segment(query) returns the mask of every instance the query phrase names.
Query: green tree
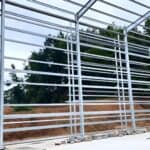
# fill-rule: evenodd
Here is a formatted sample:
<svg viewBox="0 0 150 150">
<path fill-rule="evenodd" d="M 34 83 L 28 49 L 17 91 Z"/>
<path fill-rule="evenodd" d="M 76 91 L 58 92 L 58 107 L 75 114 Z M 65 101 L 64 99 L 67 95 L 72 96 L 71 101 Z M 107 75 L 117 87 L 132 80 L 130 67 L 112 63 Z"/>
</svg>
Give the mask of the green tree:
<svg viewBox="0 0 150 150">
<path fill-rule="evenodd" d="M 24 68 L 27 70 L 46 72 L 61 73 L 67 74 L 67 70 L 66 66 L 62 66 L 50 64 L 50 62 L 54 63 L 58 63 L 67 64 L 67 55 L 64 51 L 56 50 L 55 47 L 62 49 L 66 49 L 67 47 L 66 43 L 62 40 L 56 40 L 59 38 L 66 39 L 65 35 L 61 31 L 55 39 L 51 38 L 50 34 L 44 43 L 45 48 L 41 49 L 37 52 L 33 52 L 29 58 L 29 59 L 38 61 L 49 62 L 49 64 L 36 63 L 29 61 L 28 65 Z M 6 93 L 7 100 L 11 96 L 11 102 L 16 103 L 59 103 L 63 102 L 68 99 L 68 88 L 64 87 L 44 86 L 38 86 L 26 85 L 24 86 L 20 85 L 16 85 Z M 30 83 L 47 83 L 58 84 L 67 83 L 68 81 L 67 77 L 61 77 L 50 75 L 42 75 L 30 74 L 28 73 L 25 77 L 25 81 Z M 102 29 L 98 31 L 94 29 L 85 31 L 89 33 L 89 32 L 99 34 L 103 36 L 109 37 L 117 39 L 117 34 L 114 32 L 119 32 L 121 36 L 120 38 L 123 39 L 122 32 L 123 34 L 123 29 L 119 27 L 114 25 L 108 26 L 106 30 Z M 107 57 L 114 58 L 114 52 L 104 50 L 104 49 L 89 47 L 81 45 L 81 52 L 90 54 L 94 55 L 98 55 Z M 97 39 L 91 39 L 89 36 L 88 38 L 82 35 L 81 36 L 81 43 L 83 42 L 89 44 L 97 46 L 109 48 L 114 49 L 114 44 Z M 108 61 L 101 59 L 89 57 L 82 56 L 82 61 L 88 62 L 95 63 L 99 64 L 100 66 L 105 65 L 112 65 L 112 61 Z M 141 39 L 149 40 L 149 38 L 135 33 L 129 33 L 129 38 L 127 39 L 131 42 L 143 45 L 148 45 L 148 43 L 131 37 L 135 36 Z M 82 71 L 82 75 L 97 76 L 115 78 L 116 75 L 114 74 L 109 75 L 104 72 L 94 72 Z M 90 84 L 95 85 L 103 85 L 107 86 L 108 85 L 115 86 L 116 83 L 108 83 L 103 81 L 99 82 L 93 81 L 83 81 L 83 84 L 90 85 Z M 149 59 L 142 59 L 138 57 L 130 57 L 130 60 L 137 61 L 141 61 L 149 64 Z M 136 64 L 132 64 L 132 68 L 137 68 L 148 71 L 150 69 L 149 67 L 137 66 Z M 18 78 L 16 74 L 11 74 L 12 80 L 18 82 L 23 79 Z M 150 19 L 145 22 L 145 27 L 150 27 Z M 144 33 L 150 35 L 150 29 L 144 29 Z M 138 31 L 138 27 L 132 30 L 142 34 L 142 31 Z M 141 77 L 134 77 L 131 79 L 141 80 Z M 76 49 L 75 43 L 72 49 Z M 133 85 L 134 88 L 138 85 Z M 12 67 L 14 70 L 15 68 L 13 65 Z M 124 55 L 121 56 L 125 59 Z M 141 52 L 139 50 L 139 55 Z M 123 51 L 123 46 L 122 49 Z M 146 87 L 148 86 L 143 86 Z"/>
<path fill-rule="evenodd" d="M 44 86 L 35 86 L 27 85 L 25 86 L 27 98 L 28 99 L 28 103 L 57 103 L 61 102 L 60 103 L 67 99 L 67 91 L 68 89 L 64 87 Z M 58 63 L 67 64 L 67 54 L 62 51 L 56 50 L 52 47 L 63 48 L 61 49 L 66 49 L 66 43 L 62 41 L 58 40 L 53 40 L 49 35 L 44 44 L 45 48 L 40 50 L 39 52 L 33 52 L 29 59 L 34 60 L 49 62 L 50 63 L 51 62 Z M 68 78 L 64 77 L 49 75 L 41 75 L 29 74 L 26 76 L 26 80 L 27 82 L 36 83 L 47 83 L 58 84 L 67 83 L 67 79 Z M 48 64 L 38 63 L 28 62 L 30 63 L 26 66 L 26 70 L 27 69 L 34 71 L 48 72 L 57 73 L 67 73 L 67 69 L 63 66 Z M 61 31 L 57 37 L 62 38 L 62 39 L 66 37 L 64 35 Z"/>
<path fill-rule="evenodd" d="M 17 84 L 18 85 L 14 85 L 14 87 L 10 89 L 5 92 L 5 100 L 6 104 L 7 102 L 11 103 L 20 104 L 24 102 L 25 103 L 26 101 L 25 90 L 23 85 Z M 19 77 L 15 74 L 17 73 L 10 73 L 11 78 L 13 82 L 21 82 L 23 81 L 22 78 Z M 11 66 L 12 69 L 15 69 L 15 67 L 13 63 Z M 6 84 L 6 86 L 10 86 L 12 84 L 7 83 L 9 84 Z"/>
<path fill-rule="evenodd" d="M 150 35 L 150 19 L 147 19 L 145 22 L 145 27 L 148 27 L 144 29 L 145 33 L 145 34 Z M 148 30 L 148 28 L 149 28 L 149 29 Z"/>
</svg>

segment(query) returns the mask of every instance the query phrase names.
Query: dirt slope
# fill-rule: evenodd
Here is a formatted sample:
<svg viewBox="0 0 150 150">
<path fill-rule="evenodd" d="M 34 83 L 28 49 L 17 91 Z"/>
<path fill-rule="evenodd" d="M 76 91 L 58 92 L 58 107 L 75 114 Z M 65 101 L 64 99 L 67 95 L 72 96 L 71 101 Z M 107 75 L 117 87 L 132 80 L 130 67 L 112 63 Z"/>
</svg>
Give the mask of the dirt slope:
<svg viewBox="0 0 150 150">
<path fill-rule="evenodd" d="M 11 133 L 6 133 L 4 137 L 5 139 L 5 141 L 10 141 L 27 139 L 32 138 L 46 137 L 55 136 L 65 135 L 70 133 L 70 129 L 68 128 L 60 128 L 56 129 L 50 129 L 42 130 L 30 131 Z M 33 109 L 29 111 L 26 111 L 14 112 L 12 107 L 6 107 L 5 110 L 5 114 L 28 114 L 47 113 L 52 113 L 65 112 L 69 112 L 69 108 L 66 106 L 51 106 L 47 107 L 36 107 Z M 54 120 L 56 121 L 51 121 L 39 122 L 31 123 L 29 122 L 25 124 L 21 123 L 13 124 L 9 124 L 5 125 L 5 129 L 8 128 L 30 127 L 33 126 L 41 126 L 52 125 L 69 123 L 69 121 L 58 121 Z M 85 131 L 88 132 L 95 132 L 114 129 L 120 127 L 120 123 L 112 123 L 110 124 L 105 124 L 89 125 L 85 127 Z M 112 105 L 93 105 L 89 106 L 84 106 L 84 110 L 89 112 L 90 111 L 107 111 L 118 110 L 119 108 L 118 106 Z M 85 119 L 86 122 L 91 122 L 89 123 L 95 122 L 99 122 L 112 120 L 117 120 L 120 118 L 118 117 L 114 117 L 113 114 L 112 115 L 108 115 L 104 117 L 98 118 L 93 118 L 95 119 L 89 118 L 90 119 Z M 34 118 L 29 118 L 31 119 L 21 119 L 9 120 L 5 120 L 5 122 L 16 121 L 34 121 L 38 120 Z M 142 121 L 137 123 L 140 126 L 149 126 L 150 124 L 150 122 Z M 137 110 L 141 110 L 146 108 L 142 105 L 136 105 L 135 108 Z M 38 118 L 38 119 L 43 120 L 48 120 L 56 119 L 56 118 L 52 117 L 51 118 L 46 117 L 48 118 Z M 100 115 L 93 115 L 93 117 L 100 117 Z M 58 119 L 62 119 L 62 117 L 57 117 L 57 118 Z M 129 107 L 130 106 L 127 106 L 127 110 Z M 92 117 L 90 116 L 85 116 L 88 117 Z M 144 115 L 140 117 L 142 117 L 145 115 L 143 114 Z M 145 109 L 150 109 L 148 108 L 147 108 Z"/>
</svg>

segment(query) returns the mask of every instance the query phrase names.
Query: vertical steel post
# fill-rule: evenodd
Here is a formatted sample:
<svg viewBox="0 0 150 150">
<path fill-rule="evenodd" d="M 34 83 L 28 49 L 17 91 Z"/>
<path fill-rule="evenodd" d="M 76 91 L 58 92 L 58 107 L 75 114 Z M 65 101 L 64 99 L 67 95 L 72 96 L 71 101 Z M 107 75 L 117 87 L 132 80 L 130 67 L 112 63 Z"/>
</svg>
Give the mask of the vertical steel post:
<svg viewBox="0 0 150 150">
<path fill-rule="evenodd" d="M 121 123 L 120 121 L 121 125 L 121 130 L 123 130 L 123 124 L 122 109 L 121 98 L 120 89 L 120 85 L 119 74 L 118 59 L 117 52 L 118 54 L 117 49 L 117 44 L 115 40 L 114 41 L 114 48 L 115 58 L 116 72 L 117 87 L 118 102 L 119 103 L 118 107 L 119 105 L 120 119 Z"/>
<path fill-rule="evenodd" d="M 126 65 L 127 71 L 128 85 L 128 93 L 129 97 L 130 109 L 131 113 L 132 127 L 133 131 L 136 131 L 136 127 L 135 116 L 134 104 L 133 97 L 132 84 L 131 77 L 130 66 L 129 57 L 128 42 L 128 34 L 126 28 L 124 30 L 124 39 L 125 51 Z"/>
<path fill-rule="evenodd" d="M 73 112 L 75 115 L 76 112 L 76 102 L 75 89 L 75 85 L 74 70 L 74 57 L 73 42 L 73 37 L 72 24 L 69 26 L 71 27 L 70 32 L 71 33 L 70 38 L 70 46 L 71 60 L 71 64 L 72 78 L 72 94 L 73 108 Z M 74 127 L 73 125 L 74 128 L 74 132 L 73 130 L 75 136 L 77 132 L 77 117 L 78 116 L 74 115 L 73 115 L 73 119 L 74 123 L 73 121 Z"/>
<path fill-rule="evenodd" d="M 69 87 L 68 85 L 69 100 L 69 105 L 70 119 L 70 134 L 72 138 L 73 132 L 73 124 L 72 120 L 73 122 L 72 111 L 72 103 L 71 88 L 71 77 L 70 62 L 70 53 L 69 38 L 69 33 L 67 33 L 67 60 L 68 68 L 67 66 L 68 70 L 68 83 Z"/>
<path fill-rule="evenodd" d="M 127 117 L 127 115 L 126 110 L 127 112 L 126 105 L 125 90 L 124 83 L 123 68 L 122 59 L 122 55 L 120 45 L 120 37 L 119 33 L 117 37 L 118 39 L 118 49 L 119 55 L 120 69 L 121 84 L 121 93 L 122 91 L 121 99 L 123 103 L 124 118 L 124 124 L 127 131 L 128 126 Z"/>
<path fill-rule="evenodd" d="M 82 77 L 81 64 L 81 60 L 80 45 L 80 40 L 79 25 L 79 20 L 76 18 L 75 17 L 76 21 L 76 45 L 77 55 L 77 59 L 78 75 L 78 88 L 79 98 L 79 102 L 80 118 L 80 132 L 81 138 L 83 138 L 85 133 L 84 126 L 84 111 L 83 100 L 83 96 L 82 81 Z"/>
<path fill-rule="evenodd" d="M 0 50 L 0 150 L 2 150 L 4 147 L 3 135 L 4 133 L 3 127 L 4 115 L 4 42 L 5 44 L 4 39 L 5 41 L 4 37 L 5 23 L 5 0 L 2 0 L 1 3 L 1 35 Z"/>
</svg>

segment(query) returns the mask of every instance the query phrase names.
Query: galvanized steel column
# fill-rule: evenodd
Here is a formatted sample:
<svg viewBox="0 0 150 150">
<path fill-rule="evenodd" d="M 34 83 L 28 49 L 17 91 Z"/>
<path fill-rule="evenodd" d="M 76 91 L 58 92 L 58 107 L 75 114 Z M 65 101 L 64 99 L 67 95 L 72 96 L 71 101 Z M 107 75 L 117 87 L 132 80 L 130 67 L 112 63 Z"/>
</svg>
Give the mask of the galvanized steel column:
<svg viewBox="0 0 150 150">
<path fill-rule="evenodd" d="M 134 102 L 133 97 L 132 84 L 131 75 L 130 66 L 129 57 L 128 42 L 128 34 L 126 28 L 124 31 L 124 40 L 125 50 L 126 64 L 127 71 L 128 85 L 128 92 L 130 107 L 131 114 L 132 128 L 135 132 L 136 130 L 136 126 L 135 117 Z"/>
<path fill-rule="evenodd" d="M 3 136 L 4 132 L 3 128 L 4 114 L 4 32 L 5 28 L 4 30 L 5 26 L 5 0 L 2 0 L 1 3 L 1 35 L 0 50 L 0 150 L 2 150 L 4 146 L 4 140 Z"/>
<path fill-rule="evenodd" d="M 77 55 L 77 59 L 78 75 L 78 87 L 79 85 L 78 90 L 79 90 L 78 95 L 79 93 L 80 108 L 79 107 L 80 111 L 80 133 L 82 138 L 83 138 L 85 133 L 84 124 L 84 113 L 83 98 L 82 80 L 82 76 L 81 63 L 81 59 L 80 44 L 80 40 L 79 25 L 79 20 L 91 7 L 95 4 L 97 0 L 88 0 L 86 4 L 82 7 L 81 8 L 76 14 L 75 17 L 76 33 L 76 43 Z"/>
<path fill-rule="evenodd" d="M 78 78 L 78 92 L 79 96 L 78 94 L 79 99 L 79 103 L 80 119 L 80 134 L 83 139 L 85 133 L 84 124 L 84 111 L 83 100 L 83 96 L 82 81 L 82 76 L 81 63 L 81 59 L 80 44 L 80 40 L 79 25 L 79 21 L 76 17 L 76 42 L 77 58 L 77 62 Z"/>
</svg>

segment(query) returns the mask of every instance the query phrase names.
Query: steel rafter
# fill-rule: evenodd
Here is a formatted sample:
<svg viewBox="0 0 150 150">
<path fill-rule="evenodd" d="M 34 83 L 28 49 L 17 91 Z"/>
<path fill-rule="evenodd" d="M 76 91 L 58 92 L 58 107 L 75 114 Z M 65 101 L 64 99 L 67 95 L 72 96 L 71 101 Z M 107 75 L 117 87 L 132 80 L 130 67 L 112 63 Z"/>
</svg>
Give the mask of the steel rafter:
<svg viewBox="0 0 150 150">
<path fill-rule="evenodd" d="M 128 26 L 126 28 L 126 32 L 129 32 L 140 24 L 148 18 L 150 17 L 150 11 L 147 12 L 142 16 Z"/>
<path fill-rule="evenodd" d="M 75 16 L 77 21 L 78 20 L 91 8 L 94 4 L 95 4 L 97 0 L 89 0 L 76 14 Z"/>
</svg>

